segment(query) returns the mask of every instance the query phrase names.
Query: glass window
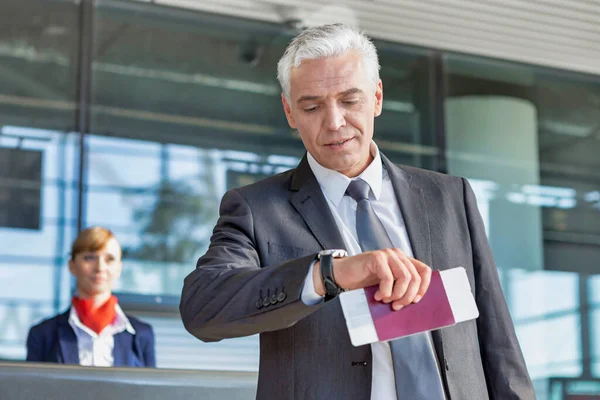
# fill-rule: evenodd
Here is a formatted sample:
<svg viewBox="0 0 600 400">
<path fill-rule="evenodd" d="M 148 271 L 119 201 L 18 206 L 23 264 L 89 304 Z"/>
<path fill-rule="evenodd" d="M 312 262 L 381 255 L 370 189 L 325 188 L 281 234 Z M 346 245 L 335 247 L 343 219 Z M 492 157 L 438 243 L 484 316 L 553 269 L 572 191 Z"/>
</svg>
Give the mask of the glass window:
<svg viewBox="0 0 600 400">
<path fill-rule="evenodd" d="M 76 106 L 77 47 L 79 41 L 78 6 L 71 1 L 19 0 L 4 0 L 0 17 L 0 114 L 3 125 L 34 127 L 64 131 L 73 130 Z"/>
<path fill-rule="evenodd" d="M 70 241 L 74 237 L 77 223 L 77 193 L 79 162 L 79 135 L 70 133 L 74 128 L 76 104 L 77 49 L 79 33 L 77 4 L 71 1 L 5 0 L 0 7 L 0 209 L 0 318 L 0 359 L 23 359 L 25 355 L 25 338 L 31 325 L 64 309 L 71 295 L 69 274 L 66 267 Z"/>
<path fill-rule="evenodd" d="M 0 191 L 7 194 L 8 210 L 18 210 L 17 215 L 27 212 L 27 216 L 37 220 L 35 226 L 24 226 L 4 225 L 0 227 L 0 271 L 2 286 L 0 293 L 0 321 L 3 327 L 0 331 L 0 357 L 24 358 L 24 343 L 29 327 L 43 317 L 49 317 L 65 308 L 71 293 L 67 265 L 70 241 L 76 233 L 77 219 L 77 181 L 68 170 L 78 170 L 79 135 L 19 127 L 19 142 L 16 146 L 10 138 L 5 138 L 0 133 L 0 151 L 30 152 L 40 156 L 40 178 L 37 183 L 29 177 L 8 180 L 8 189 L 5 179 L 0 179 Z M 22 204 L 28 196 L 14 196 L 13 187 L 21 187 L 37 193 L 33 203 Z M 14 131 L 5 125 L 1 131 Z"/>
<path fill-rule="evenodd" d="M 600 177 L 597 171 L 600 166 L 600 115 L 597 110 L 600 99 L 600 78 L 466 56 L 446 55 L 444 61 L 447 86 L 445 103 L 446 113 L 448 173 L 465 176 L 472 180 L 498 267 L 501 272 L 503 286 L 532 378 L 538 380 L 554 377 L 591 376 L 592 365 L 597 365 L 597 342 L 598 320 L 593 298 L 592 274 L 597 274 L 600 255 Z"/>
</svg>

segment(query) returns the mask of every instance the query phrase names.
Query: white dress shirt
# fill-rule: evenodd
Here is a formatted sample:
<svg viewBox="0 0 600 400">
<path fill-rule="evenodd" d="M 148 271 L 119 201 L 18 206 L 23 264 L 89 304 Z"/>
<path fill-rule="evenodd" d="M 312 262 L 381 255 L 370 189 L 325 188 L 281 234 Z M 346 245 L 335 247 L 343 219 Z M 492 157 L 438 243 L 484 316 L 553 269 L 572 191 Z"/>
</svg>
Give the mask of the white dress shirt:
<svg viewBox="0 0 600 400">
<path fill-rule="evenodd" d="M 328 169 L 322 166 L 308 153 L 307 158 L 312 171 L 316 178 L 327 201 L 350 256 L 362 253 L 358 240 L 356 228 L 356 215 L 357 203 L 351 197 L 343 195 L 352 180 L 360 178 L 367 182 L 371 189 L 369 196 L 370 201 L 375 212 L 381 221 L 390 238 L 393 245 L 401 250 L 408 256 L 412 258 L 413 254 L 405 224 L 393 188 L 392 183 L 383 165 L 377 146 L 372 141 L 371 152 L 374 158 L 370 165 L 356 178 L 351 179 L 336 171 Z M 396 390 L 391 351 L 388 342 L 371 343 L 372 355 L 372 379 L 371 400 L 398 400 Z M 319 303 L 323 298 L 315 292 L 312 274 L 314 262 L 306 278 L 302 294 L 302 300 L 305 304 L 312 305 Z"/>
<path fill-rule="evenodd" d="M 108 325 L 98 334 L 83 324 L 77 314 L 75 307 L 71 307 L 71 309 L 68 322 L 75 332 L 77 339 L 80 365 L 87 366 L 101 366 L 108 367 L 113 366 L 114 362 L 113 350 L 114 348 L 114 335 L 122 332 L 126 330 L 131 334 L 135 334 L 135 330 L 118 304 L 115 305 L 116 317 L 112 324 Z"/>
</svg>

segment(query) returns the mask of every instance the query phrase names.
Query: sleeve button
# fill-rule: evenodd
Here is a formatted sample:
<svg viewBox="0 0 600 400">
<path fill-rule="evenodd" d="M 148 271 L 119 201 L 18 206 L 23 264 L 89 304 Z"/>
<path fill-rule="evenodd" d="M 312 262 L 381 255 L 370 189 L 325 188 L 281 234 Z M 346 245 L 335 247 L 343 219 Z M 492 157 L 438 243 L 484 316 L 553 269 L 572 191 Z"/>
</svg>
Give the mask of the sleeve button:
<svg viewBox="0 0 600 400">
<path fill-rule="evenodd" d="M 285 297 L 287 297 L 285 292 L 281 292 L 277 297 L 277 301 L 282 302 L 287 298 Z"/>
<path fill-rule="evenodd" d="M 270 304 L 270 299 L 268 296 L 264 298 L 262 302 L 262 305 L 265 307 L 269 306 L 271 303 Z"/>
</svg>

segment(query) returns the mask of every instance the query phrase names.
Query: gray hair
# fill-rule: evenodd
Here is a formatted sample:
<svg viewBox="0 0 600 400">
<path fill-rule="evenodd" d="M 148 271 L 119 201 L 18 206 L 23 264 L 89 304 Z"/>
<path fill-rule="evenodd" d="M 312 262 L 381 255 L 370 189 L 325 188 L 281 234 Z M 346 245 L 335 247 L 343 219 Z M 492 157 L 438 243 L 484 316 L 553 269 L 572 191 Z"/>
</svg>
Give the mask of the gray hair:
<svg viewBox="0 0 600 400">
<path fill-rule="evenodd" d="M 369 75 L 374 91 L 379 80 L 379 71 L 380 67 L 376 48 L 372 42 L 362 31 L 346 25 L 337 23 L 314 27 L 303 31 L 291 41 L 278 63 L 277 70 L 277 77 L 285 97 L 290 102 L 290 83 L 291 69 L 299 67 L 304 60 L 313 60 L 339 56 L 349 51 L 354 51 L 361 56 L 368 77 Z"/>
</svg>

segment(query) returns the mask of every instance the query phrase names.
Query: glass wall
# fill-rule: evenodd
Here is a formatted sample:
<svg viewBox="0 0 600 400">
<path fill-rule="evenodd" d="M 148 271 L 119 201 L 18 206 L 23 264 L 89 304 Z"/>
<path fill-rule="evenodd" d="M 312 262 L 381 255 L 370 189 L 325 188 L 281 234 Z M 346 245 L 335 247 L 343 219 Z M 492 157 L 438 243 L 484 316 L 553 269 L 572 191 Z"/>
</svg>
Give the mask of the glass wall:
<svg viewBox="0 0 600 400">
<path fill-rule="evenodd" d="M 239 19 L 135 2 L 111 0 L 78 3 L 54 0 L 5 0 L 0 7 L 0 358 L 18 360 L 25 357 L 24 341 L 30 325 L 67 308 L 73 284 L 67 270 L 67 255 L 78 226 L 104 225 L 114 231 L 124 248 L 124 270 L 116 289 L 123 309 L 153 324 L 157 338 L 158 367 L 256 372 L 258 365 L 257 336 L 206 344 L 185 333 L 177 309 L 183 280 L 206 249 L 224 191 L 294 167 L 305 152 L 299 137 L 286 123 L 276 79 L 276 63 L 295 32 L 281 25 Z M 384 112 L 376 121 L 376 142 L 392 161 L 468 177 L 475 190 L 526 360 L 543 400 L 551 386 L 547 378 L 592 378 L 600 374 L 599 303 L 600 280 L 595 275 L 600 254 L 600 150 L 600 78 L 377 41 L 384 91 Z M 90 38 L 89 59 L 80 64 L 80 38 Z M 89 100 L 78 108 L 80 93 L 89 93 Z"/>
<path fill-rule="evenodd" d="M 448 173 L 467 176 L 473 182 L 518 335 L 532 378 L 539 381 L 551 377 L 589 379 L 598 375 L 598 322 L 597 276 L 600 265 L 600 119 L 600 77 L 586 76 L 464 56 L 446 55 L 444 61 L 446 87 L 445 110 Z"/>
<path fill-rule="evenodd" d="M 79 134 L 75 133 L 77 72 L 78 36 L 78 7 L 72 2 L 61 2 L 6 0 L 0 4 L 0 345 L 0 358 L 20 359 L 24 357 L 24 339 L 30 324 L 65 307 L 70 294 L 70 280 L 65 266 L 70 242 L 75 234 L 78 209 L 77 195 L 79 163 Z"/>
</svg>

